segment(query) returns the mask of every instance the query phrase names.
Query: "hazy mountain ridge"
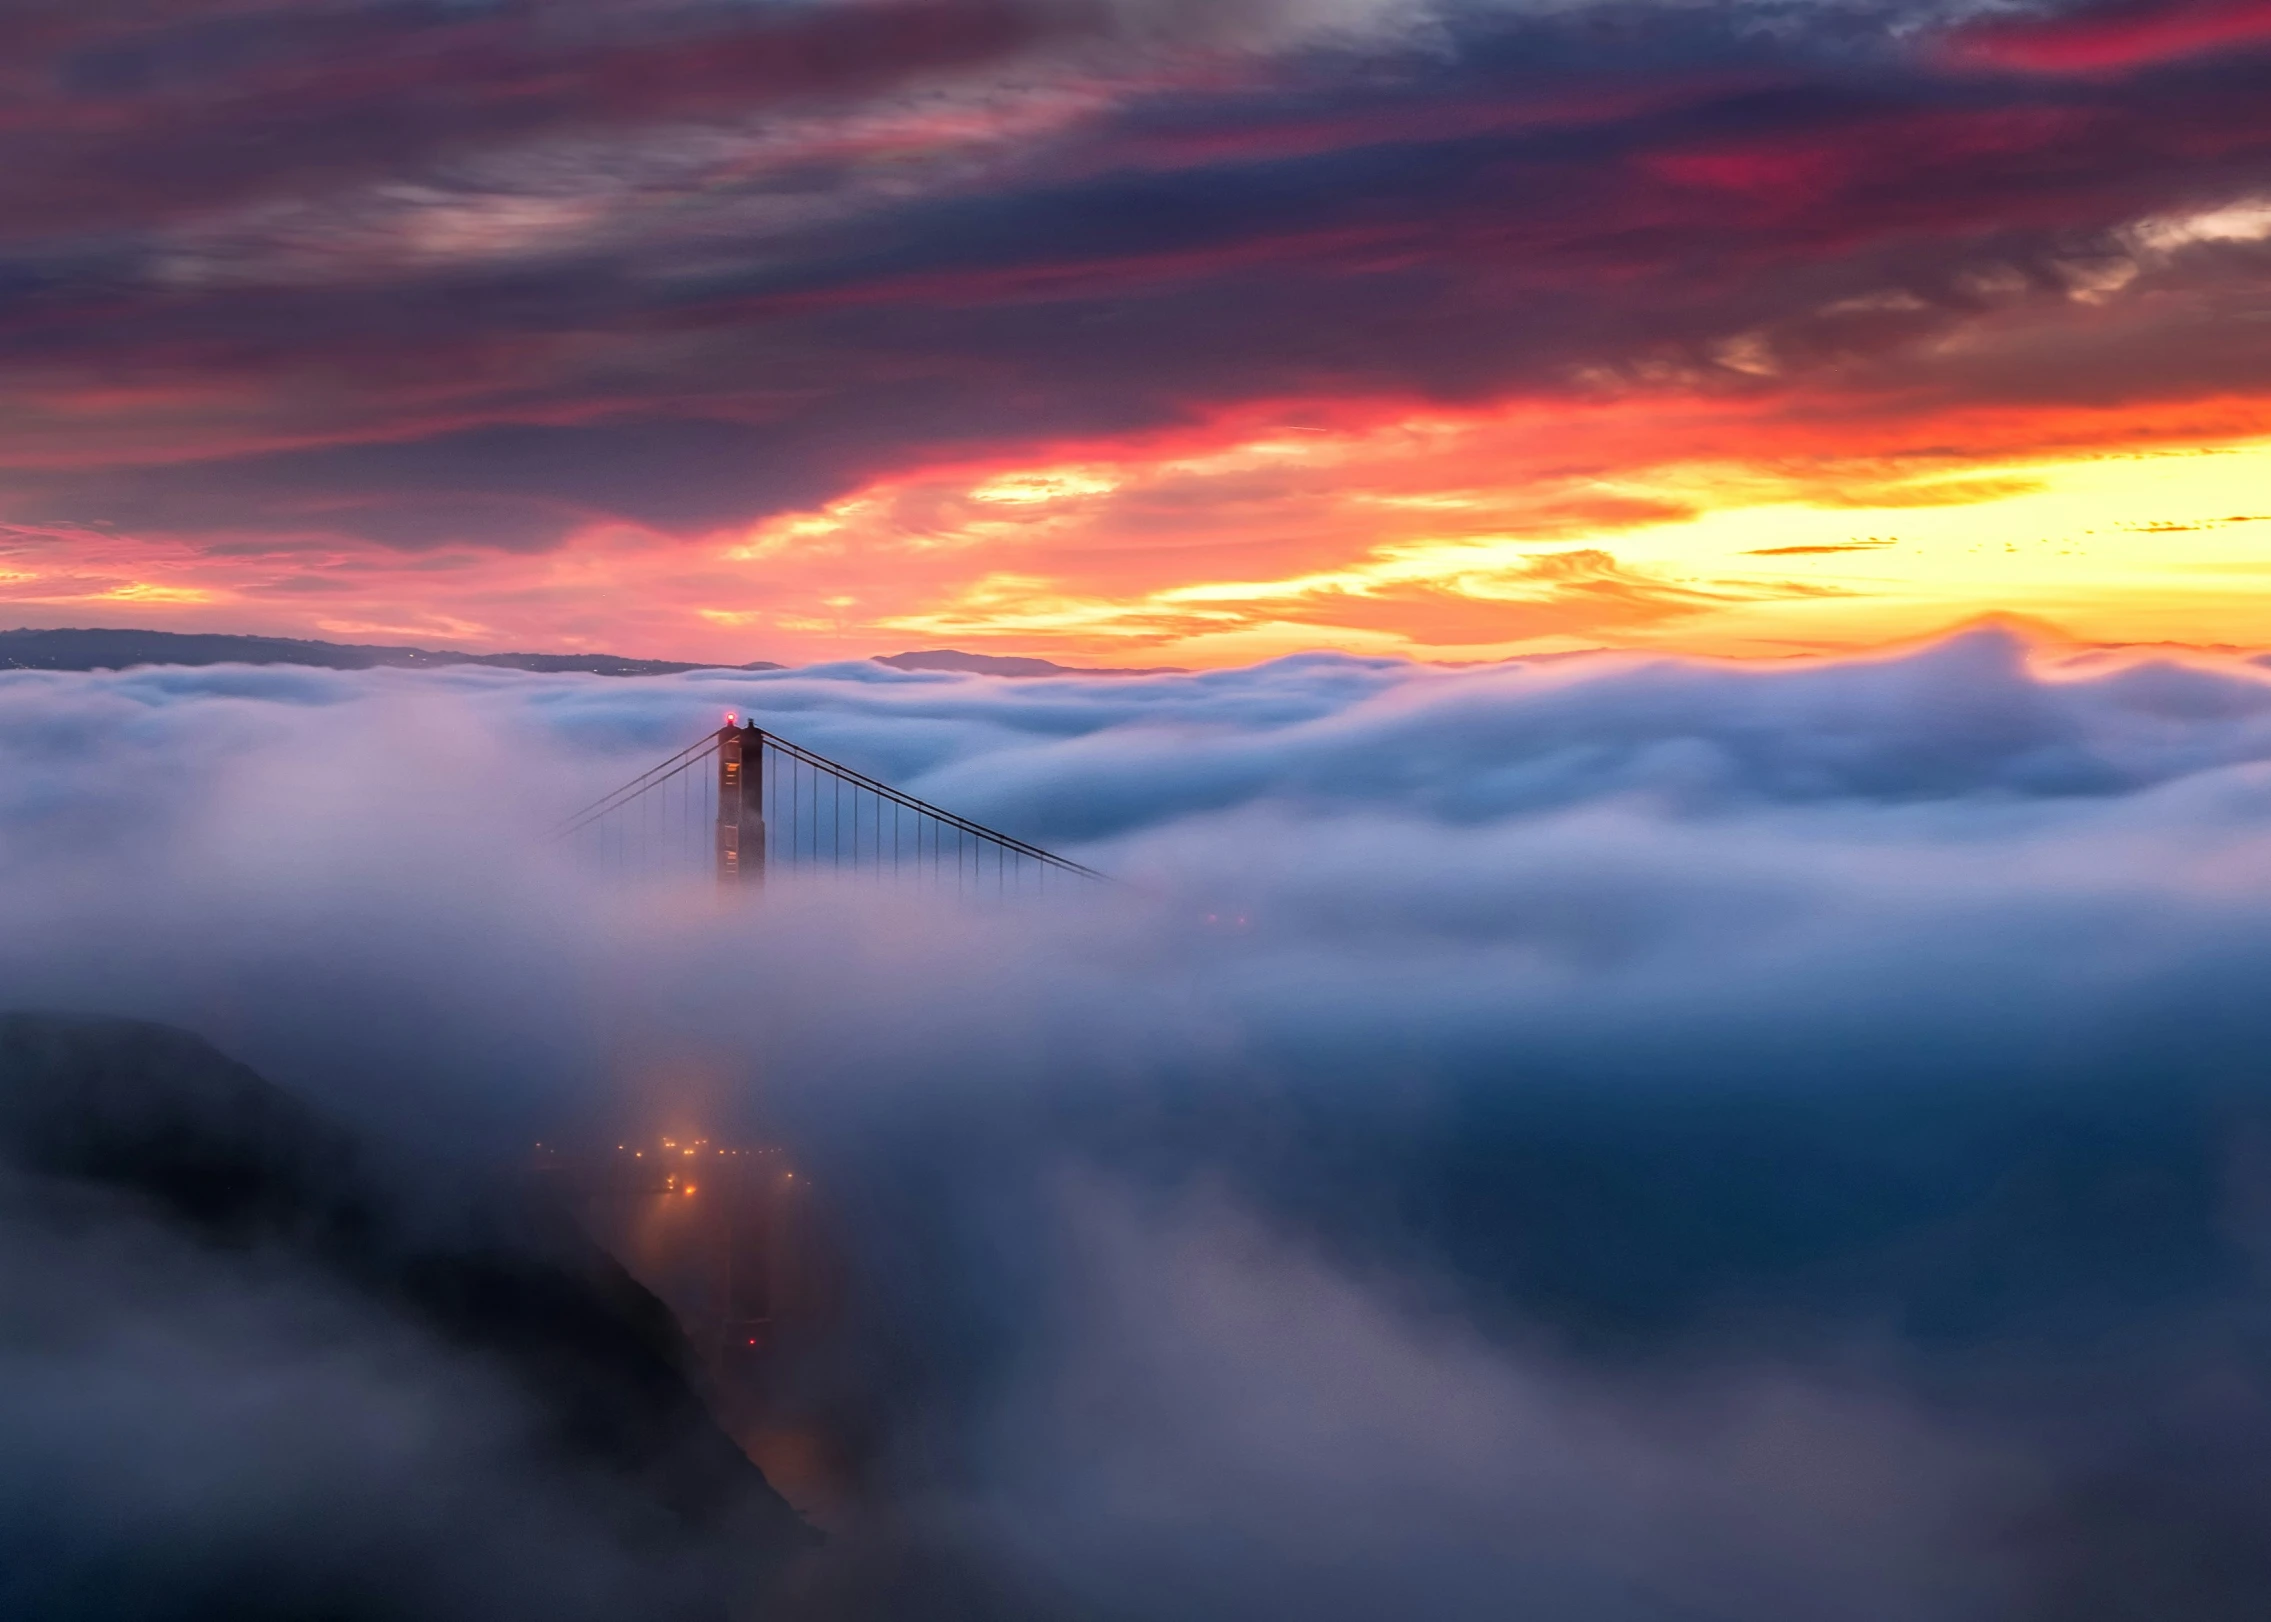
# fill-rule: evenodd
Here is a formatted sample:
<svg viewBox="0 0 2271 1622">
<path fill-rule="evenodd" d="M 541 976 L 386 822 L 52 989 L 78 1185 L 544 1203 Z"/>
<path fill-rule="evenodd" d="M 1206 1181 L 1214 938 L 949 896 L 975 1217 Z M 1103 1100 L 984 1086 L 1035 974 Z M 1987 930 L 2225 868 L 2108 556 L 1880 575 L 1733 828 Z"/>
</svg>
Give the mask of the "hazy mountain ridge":
<svg viewBox="0 0 2271 1622">
<path fill-rule="evenodd" d="M 402 645 L 348 644 L 280 637 L 102 628 L 28 629 L 0 631 L 0 669 L 88 671 L 148 665 L 283 664 L 335 669 L 424 668 L 471 665 L 548 674 L 581 673 L 615 677 L 669 675 L 707 669 L 773 670 L 785 667 L 765 660 L 737 666 L 695 662 L 641 659 L 602 653 L 519 653 L 479 654 Z"/>
<path fill-rule="evenodd" d="M 1071 667 L 1041 658 L 979 654 L 943 649 L 873 656 L 871 662 L 910 672 L 937 672 L 990 675 L 1013 678 L 1074 676 L 1081 677 L 1136 677 L 1187 673 L 1184 667 L 1112 668 Z"/>
<path fill-rule="evenodd" d="M 321 640 L 219 633 L 188 633 L 116 628 L 19 629 L 0 631 L 0 669 L 88 672 L 150 665 L 279 664 L 346 670 L 480 666 L 547 674 L 581 673 L 610 677 L 665 676 L 708 670 L 770 671 L 790 668 L 772 660 L 736 664 L 635 658 L 603 653 L 477 653 L 403 645 L 333 643 Z M 875 656 L 872 662 L 905 671 L 980 674 L 1012 678 L 1060 677 L 1134 677 L 1183 673 L 1182 667 L 1082 668 L 1037 658 L 966 653 L 956 650 L 927 650 Z"/>
</svg>

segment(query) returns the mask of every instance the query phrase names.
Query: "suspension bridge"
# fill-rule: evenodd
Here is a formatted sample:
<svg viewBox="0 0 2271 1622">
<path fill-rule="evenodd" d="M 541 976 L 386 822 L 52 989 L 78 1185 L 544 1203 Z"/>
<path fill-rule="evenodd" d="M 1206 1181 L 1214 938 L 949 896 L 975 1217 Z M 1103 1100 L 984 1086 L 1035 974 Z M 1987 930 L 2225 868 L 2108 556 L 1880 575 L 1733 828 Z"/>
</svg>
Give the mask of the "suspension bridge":
<svg viewBox="0 0 2271 1622">
<path fill-rule="evenodd" d="M 554 835 L 608 872 L 646 877 L 686 877 L 711 872 L 724 887 L 756 885 L 777 871 L 831 872 L 971 893 L 1031 894 L 1061 883 L 1101 880 L 1098 871 L 929 804 L 746 721 L 728 723 L 575 814 Z"/>
</svg>

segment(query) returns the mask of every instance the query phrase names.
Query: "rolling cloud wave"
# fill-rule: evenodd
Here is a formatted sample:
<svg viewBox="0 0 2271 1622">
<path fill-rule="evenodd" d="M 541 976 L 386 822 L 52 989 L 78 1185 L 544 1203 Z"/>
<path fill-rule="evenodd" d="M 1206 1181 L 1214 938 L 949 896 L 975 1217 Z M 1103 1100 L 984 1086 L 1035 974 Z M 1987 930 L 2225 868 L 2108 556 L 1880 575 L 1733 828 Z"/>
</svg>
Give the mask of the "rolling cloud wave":
<svg viewBox="0 0 2271 1622">
<path fill-rule="evenodd" d="M 1334 1616 L 2065 1618 L 2252 1615 L 2262 1592 L 2271 1380 L 2262 1349 L 2271 1141 L 2262 978 L 2271 961 L 2271 681 L 2248 662 L 2061 655 L 1992 629 L 1881 659 L 1739 666 L 1607 656 L 1460 670 L 1324 657 L 1183 677 L 1017 684 L 850 666 L 626 683 L 494 673 L 191 671 L 0 678 L 0 877 L 13 921 L 0 955 L 11 998 L 172 1019 L 360 1121 L 476 1161 L 567 1122 L 618 1123 L 665 1097 L 695 1098 L 720 1128 L 786 1134 L 829 1196 L 857 1281 L 839 1364 L 911 1540 L 987 1572 L 1000 1615 L 1233 1618 L 1283 1606 Z M 727 705 L 925 796 L 1111 867 L 1124 881 L 1065 907 L 964 908 L 823 883 L 775 886 L 756 907 L 593 885 L 532 835 L 562 809 L 708 726 Z"/>
</svg>

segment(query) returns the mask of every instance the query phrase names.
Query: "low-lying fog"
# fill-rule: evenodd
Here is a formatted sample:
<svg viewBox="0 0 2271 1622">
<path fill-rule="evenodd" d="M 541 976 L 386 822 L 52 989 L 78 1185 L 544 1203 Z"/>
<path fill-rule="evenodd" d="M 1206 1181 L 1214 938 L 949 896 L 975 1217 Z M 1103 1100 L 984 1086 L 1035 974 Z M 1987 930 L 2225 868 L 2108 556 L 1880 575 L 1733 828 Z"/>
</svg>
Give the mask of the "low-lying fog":
<svg viewBox="0 0 2271 1622">
<path fill-rule="evenodd" d="M 2271 673 L 2244 663 L 2062 662 L 1991 629 L 1883 660 L 1735 667 L 1610 655 L 1449 672 L 1331 656 L 1147 680 L 1007 682 L 852 667 L 646 680 L 254 668 L 0 675 L 0 1007 L 89 1009 L 179 1024 L 355 1125 L 487 1177 L 545 1137 L 592 1139 L 674 1122 L 788 1143 L 820 1191 L 847 1262 L 839 1379 L 864 1407 L 875 1523 L 842 1531 L 831 1559 L 924 1547 L 982 1573 L 959 1613 L 1142 1620 L 1528 1617 L 1608 1622 L 2262 1617 L 2271 1574 Z M 125 1538 L 289 1544 L 316 1524 L 422 1520 L 391 1542 L 498 1572 L 450 1590 L 486 1617 L 574 1615 L 575 1506 L 483 1469 L 456 1416 L 479 1413 L 480 1369 L 335 1347 L 366 1329 L 145 1252 L 0 1239 L 11 1289 L 68 1268 L 71 1300 L 0 1334 L 0 1528 L 0 1563 L 53 1607 L 72 1566 Z M 812 879 L 728 905 L 713 886 L 623 887 L 586 873 L 544 835 L 567 812 L 716 725 L 727 708 L 927 799 L 1110 870 L 1121 883 L 1004 906 Z"/>
</svg>

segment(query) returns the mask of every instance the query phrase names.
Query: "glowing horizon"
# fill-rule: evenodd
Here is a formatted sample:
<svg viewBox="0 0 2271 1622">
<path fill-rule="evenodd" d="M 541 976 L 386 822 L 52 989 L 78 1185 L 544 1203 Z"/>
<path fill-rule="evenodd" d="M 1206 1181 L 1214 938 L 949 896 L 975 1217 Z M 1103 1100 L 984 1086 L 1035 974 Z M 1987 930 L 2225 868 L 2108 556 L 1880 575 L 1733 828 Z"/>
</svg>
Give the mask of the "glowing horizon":
<svg viewBox="0 0 2271 1622">
<path fill-rule="evenodd" d="M 1680 460 L 1523 492 L 1427 483 L 1449 457 L 1410 454 L 1413 442 L 1481 437 L 1477 426 L 1404 423 L 1367 433 L 1245 440 L 1205 456 L 1077 461 L 896 481 L 729 536 L 654 551 L 594 533 L 544 560 L 538 582 L 516 568 L 495 589 L 538 600 L 517 612 L 470 618 L 381 601 L 356 614 L 282 615 L 201 557 L 149 579 L 105 580 L 97 563 L 53 593 L 29 570 L 0 574 L 4 599 L 28 625 L 134 624 L 143 628 L 442 643 L 475 651 L 601 651 L 644 657 L 800 663 L 935 645 L 1091 663 L 1239 664 L 1302 650 L 1455 661 L 1622 646 L 1737 657 L 1884 647 L 1992 616 L 2039 622 L 2078 642 L 2271 645 L 2271 510 L 2271 456 L 2271 439 L 1948 464 L 1914 477 Z M 1177 577 L 1141 554 L 1084 577 L 1064 564 L 1086 542 L 1110 542 L 1129 505 L 1164 486 L 1240 476 L 1275 463 L 1283 506 L 1308 507 L 1317 545 L 1238 548 L 1263 566 L 1244 578 Z M 746 608 L 738 567 L 790 556 L 809 546 L 794 607 Z M 950 529 L 909 534 L 894 518 L 907 504 L 949 502 L 966 514 Z M 638 592 L 594 630 L 578 577 L 595 593 Z M 1297 487 L 1355 465 L 1370 476 L 1323 494 Z M 877 586 L 850 593 L 838 563 L 849 550 Z M 777 568 L 765 583 L 775 605 L 784 594 Z M 1629 513 L 1607 523 L 1586 506 Z"/>
</svg>

